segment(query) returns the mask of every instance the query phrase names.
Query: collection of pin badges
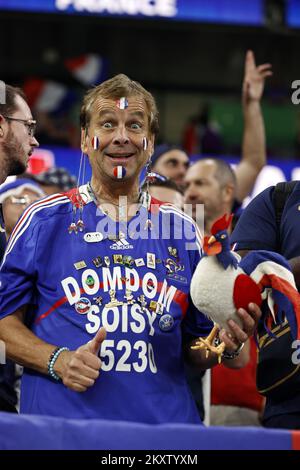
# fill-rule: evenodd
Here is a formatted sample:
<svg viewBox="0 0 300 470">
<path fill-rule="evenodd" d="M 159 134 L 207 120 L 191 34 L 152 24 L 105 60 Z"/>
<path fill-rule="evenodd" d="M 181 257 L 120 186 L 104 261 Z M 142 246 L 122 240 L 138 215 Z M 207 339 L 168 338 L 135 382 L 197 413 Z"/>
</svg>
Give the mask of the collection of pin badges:
<svg viewBox="0 0 300 470">
<path fill-rule="evenodd" d="M 122 265 L 128 268 L 146 266 L 151 269 L 155 270 L 157 265 L 161 264 L 165 266 L 168 274 L 174 274 L 178 271 L 184 271 L 184 266 L 179 261 L 177 248 L 168 247 L 169 257 L 164 261 L 156 257 L 155 253 L 146 253 L 146 260 L 140 258 L 134 259 L 131 255 L 115 254 L 111 256 L 97 256 L 91 260 L 96 268 L 104 267 L 108 267 L 112 264 L 117 265 Z M 174 325 L 174 319 L 170 314 L 164 313 L 164 305 L 154 300 L 147 301 L 145 295 L 141 294 L 136 299 L 130 289 L 127 285 L 124 293 L 123 300 L 116 299 L 116 292 L 113 288 L 109 291 L 110 301 L 103 305 L 103 296 L 93 297 L 93 301 L 96 305 L 108 308 L 117 307 L 121 306 L 125 304 L 130 305 L 137 303 L 139 304 L 142 312 L 144 313 L 148 310 L 156 313 L 159 317 L 159 329 L 166 332 L 171 330 Z M 79 301 L 75 303 L 75 309 L 77 313 L 84 315 L 88 313 L 93 303 L 87 297 L 81 297 Z M 85 261 L 81 260 L 73 264 L 77 271 L 88 267 Z M 95 284 L 95 280 L 92 275 L 88 275 L 85 281 L 86 285 L 92 289 Z M 152 278 L 147 281 L 147 288 L 149 292 L 156 288 Z M 122 282 L 125 283 L 130 280 L 122 277 Z"/>
</svg>

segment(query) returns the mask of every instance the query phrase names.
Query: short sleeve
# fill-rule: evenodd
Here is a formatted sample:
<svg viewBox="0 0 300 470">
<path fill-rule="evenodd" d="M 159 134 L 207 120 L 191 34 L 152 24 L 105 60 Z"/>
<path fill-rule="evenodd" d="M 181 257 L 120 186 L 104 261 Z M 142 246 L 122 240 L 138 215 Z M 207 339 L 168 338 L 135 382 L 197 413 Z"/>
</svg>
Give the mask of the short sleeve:
<svg viewBox="0 0 300 470">
<path fill-rule="evenodd" d="M 274 188 L 273 186 L 268 188 L 255 197 L 245 209 L 242 214 L 231 236 L 231 243 L 236 244 L 234 248 L 235 251 L 242 250 L 263 250 L 276 251 L 277 239 L 276 235 L 277 233 L 275 214 L 272 198 Z"/>
<path fill-rule="evenodd" d="M 5 317 L 13 313 L 19 308 L 24 305 L 32 303 L 34 300 L 36 272 L 35 267 L 35 254 L 37 243 L 37 239 L 38 229 L 37 225 L 30 224 L 24 231 L 20 230 L 16 230 L 12 235 L 8 243 L 4 256 L 0 272 L 0 319 Z"/>
</svg>

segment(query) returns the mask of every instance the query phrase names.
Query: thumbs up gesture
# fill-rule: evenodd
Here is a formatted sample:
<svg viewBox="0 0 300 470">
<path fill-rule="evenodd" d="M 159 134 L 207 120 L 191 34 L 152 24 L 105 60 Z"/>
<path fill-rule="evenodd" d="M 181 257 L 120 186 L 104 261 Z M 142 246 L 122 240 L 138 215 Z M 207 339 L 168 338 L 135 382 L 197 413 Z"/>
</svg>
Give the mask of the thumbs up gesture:
<svg viewBox="0 0 300 470">
<path fill-rule="evenodd" d="M 54 367 L 55 371 L 61 378 L 65 386 L 77 392 L 83 392 L 94 385 L 95 381 L 99 376 L 102 363 L 98 355 L 102 343 L 105 339 L 106 335 L 106 331 L 104 328 L 100 328 L 92 340 L 81 346 L 75 351 L 71 351 L 63 352 L 59 357 Z"/>
</svg>

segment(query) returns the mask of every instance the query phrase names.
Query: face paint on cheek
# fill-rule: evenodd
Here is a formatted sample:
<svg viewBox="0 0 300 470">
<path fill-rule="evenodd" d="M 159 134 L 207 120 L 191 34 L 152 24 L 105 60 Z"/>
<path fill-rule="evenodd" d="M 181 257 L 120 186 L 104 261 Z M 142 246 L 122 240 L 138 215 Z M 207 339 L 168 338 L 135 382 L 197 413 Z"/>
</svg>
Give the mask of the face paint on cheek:
<svg viewBox="0 0 300 470">
<path fill-rule="evenodd" d="M 96 136 L 94 136 L 91 141 L 92 147 L 94 150 L 98 150 L 100 142 L 99 143 L 99 138 Z"/>
<path fill-rule="evenodd" d="M 114 176 L 118 179 L 121 179 L 125 177 L 126 173 L 126 169 L 122 166 L 118 166 L 114 168 L 113 172 Z"/>
<path fill-rule="evenodd" d="M 146 151 L 148 147 L 148 139 L 145 137 L 143 137 L 142 146 L 143 144 L 143 150 Z"/>
<path fill-rule="evenodd" d="M 119 109 L 123 110 L 127 108 L 128 106 L 128 102 L 127 98 L 123 97 L 120 98 L 120 99 L 116 101 L 116 104 Z"/>
</svg>

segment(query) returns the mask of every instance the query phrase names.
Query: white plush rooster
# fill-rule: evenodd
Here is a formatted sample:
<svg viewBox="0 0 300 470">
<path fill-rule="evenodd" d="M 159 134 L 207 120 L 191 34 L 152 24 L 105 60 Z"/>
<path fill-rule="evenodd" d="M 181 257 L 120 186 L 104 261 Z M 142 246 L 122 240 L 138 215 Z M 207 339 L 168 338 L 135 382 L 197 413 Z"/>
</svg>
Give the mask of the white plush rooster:
<svg viewBox="0 0 300 470">
<path fill-rule="evenodd" d="M 203 348 L 215 352 L 219 357 L 219 362 L 226 345 L 222 343 L 216 347 L 212 344 L 220 328 L 228 329 L 227 320 L 232 319 L 241 326 L 241 321 L 235 312 L 241 307 L 246 309 L 251 301 L 261 307 L 263 299 L 267 299 L 270 312 L 275 322 L 282 321 L 285 316 L 290 324 L 294 337 L 300 338 L 300 300 L 300 296 L 296 288 L 294 279 L 287 261 L 279 254 L 262 250 L 250 252 L 242 260 L 237 253 L 231 252 L 228 231 L 233 216 L 225 215 L 213 224 L 211 231 L 212 237 L 204 237 L 203 249 L 204 253 L 196 269 L 191 282 L 191 297 L 194 304 L 201 312 L 214 321 L 215 325 L 209 336 L 205 339 L 200 338 L 193 348 L 198 349 Z"/>
</svg>

